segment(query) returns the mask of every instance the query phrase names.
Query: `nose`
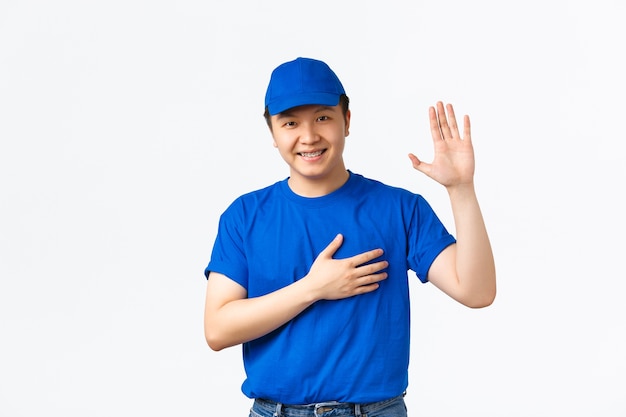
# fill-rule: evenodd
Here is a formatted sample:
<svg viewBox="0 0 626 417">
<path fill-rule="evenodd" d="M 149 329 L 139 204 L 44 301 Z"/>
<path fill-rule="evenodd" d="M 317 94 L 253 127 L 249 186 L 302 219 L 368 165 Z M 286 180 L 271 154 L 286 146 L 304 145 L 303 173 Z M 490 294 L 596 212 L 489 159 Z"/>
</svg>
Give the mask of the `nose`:
<svg viewBox="0 0 626 417">
<path fill-rule="evenodd" d="M 315 143 L 320 140 L 320 137 L 312 124 L 306 124 L 301 126 L 300 142 L 304 144 L 310 144 Z"/>
</svg>

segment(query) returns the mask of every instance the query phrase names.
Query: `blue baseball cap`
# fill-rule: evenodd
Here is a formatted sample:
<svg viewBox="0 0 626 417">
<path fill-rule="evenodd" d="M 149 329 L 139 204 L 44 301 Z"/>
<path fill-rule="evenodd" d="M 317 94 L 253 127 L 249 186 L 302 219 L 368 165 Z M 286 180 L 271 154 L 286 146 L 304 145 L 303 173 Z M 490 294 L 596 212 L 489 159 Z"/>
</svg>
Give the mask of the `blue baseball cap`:
<svg viewBox="0 0 626 417">
<path fill-rule="evenodd" d="M 293 107 L 315 104 L 319 105 L 334 106 L 338 105 L 340 97 L 345 91 L 339 79 L 327 64 L 318 60 L 300 57 L 294 60 L 284 63 L 274 69 L 266 92 L 265 103 L 270 115 L 275 115 Z"/>
</svg>

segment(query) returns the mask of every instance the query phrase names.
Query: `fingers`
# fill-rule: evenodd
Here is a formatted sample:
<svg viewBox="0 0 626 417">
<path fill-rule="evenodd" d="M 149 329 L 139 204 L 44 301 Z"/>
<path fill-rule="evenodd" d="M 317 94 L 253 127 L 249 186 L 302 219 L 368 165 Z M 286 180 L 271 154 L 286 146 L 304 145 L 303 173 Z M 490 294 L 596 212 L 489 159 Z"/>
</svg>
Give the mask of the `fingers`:
<svg viewBox="0 0 626 417">
<path fill-rule="evenodd" d="M 431 133 L 433 140 L 437 141 L 438 140 L 443 140 L 443 137 L 437 111 L 434 107 L 429 107 L 429 116 Z"/>
<path fill-rule="evenodd" d="M 379 288 L 380 286 L 379 282 L 387 278 L 387 273 L 381 273 L 379 274 L 369 275 L 365 277 L 360 278 L 361 282 L 357 287 L 352 290 L 352 295 L 359 295 L 371 292 Z"/>
<path fill-rule="evenodd" d="M 437 120 L 441 134 L 443 140 L 452 139 L 454 136 L 451 127 L 456 128 L 456 122 L 454 118 L 453 110 L 450 116 L 452 127 L 448 122 L 448 117 L 446 116 L 446 112 L 444 108 L 444 104 L 440 101 L 436 105 L 436 112 Z M 452 109 L 452 105 L 448 105 L 448 109 Z"/>
<path fill-rule="evenodd" d="M 354 270 L 355 286 L 354 290 L 359 293 L 368 292 L 378 288 L 378 282 L 387 278 L 387 272 L 383 271 L 385 269 L 389 266 L 388 262 L 384 260 L 365 264 L 360 264 Z M 373 250 L 375 251 L 370 251 L 352 258 L 363 259 L 363 255 L 367 255 L 368 258 L 373 256 L 378 257 L 382 254 L 383 250 Z M 353 262 L 359 262 L 358 260 Z"/>
<path fill-rule="evenodd" d="M 422 163 L 418 157 L 414 154 L 413 153 L 409 153 L 408 156 L 414 168 L 419 170 L 421 168 L 418 168 Z"/>
<path fill-rule="evenodd" d="M 432 164 L 422 162 L 418 157 L 411 153 L 407 155 L 411 161 L 413 168 L 429 176 L 431 175 L 432 169 Z"/>
<path fill-rule="evenodd" d="M 335 236 L 335 237 L 325 249 L 321 252 L 319 256 L 322 257 L 331 259 L 336 252 L 341 246 L 343 242 L 343 235 L 339 234 Z"/>
<path fill-rule="evenodd" d="M 367 251 L 346 259 L 344 261 L 348 263 L 350 267 L 359 271 L 358 276 L 373 274 L 387 267 L 389 262 L 385 261 L 381 261 L 372 263 L 368 263 L 383 255 L 384 251 L 381 249 L 376 249 Z M 343 235 L 339 233 L 319 255 L 320 258 L 332 259 L 334 255 L 343 243 Z"/>
<path fill-rule="evenodd" d="M 374 249 L 354 256 L 348 259 L 348 260 L 353 267 L 357 267 L 365 264 L 383 255 L 383 249 Z M 385 262 L 387 261 L 382 261 Z"/>
<path fill-rule="evenodd" d="M 342 234 L 338 234 L 320 253 L 313 263 L 309 272 L 303 281 L 311 283 L 311 291 L 317 299 L 335 300 L 350 297 L 358 294 L 362 294 L 376 290 L 379 286 L 378 282 L 387 278 L 387 272 L 383 270 L 389 266 L 387 261 L 379 258 L 383 255 L 383 249 L 370 250 L 347 258 L 339 259 L 334 259 L 335 254 L 344 242 Z"/>
<path fill-rule="evenodd" d="M 444 106 L 443 102 L 439 101 L 435 106 L 429 108 L 429 114 L 431 133 L 434 140 L 439 140 L 461 139 L 455 113 L 452 104 L 448 104 Z M 464 137 L 469 137 L 469 116 L 464 116 Z"/>
<path fill-rule="evenodd" d="M 464 127 L 463 138 L 466 140 L 471 140 L 471 128 L 470 119 L 468 115 L 465 115 L 464 118 Z"/>
<path fill-rule="evenodd" d="M 387 272 L 382 271 L 389 266 L 387 260 L 361 266 L 355 269 L 355 275 L 351 292 L 353 295 L 364 294 L 376 290 L 379 286 L 379 282 L 386 279 L 388 276 Z"/>
<path fill-rule="evenodd" d="M 447 112 L 448 116 L 446 120 L 447 120 L 447 124 L 449 125 L 449 133 L 451 136 L 451 138 L 458 139 L 460 138 L 459 135 L 458 127 L 453 107 L 450 103 L 446 107 Z M 444 113 L 444 118 L 446 118 L 445 115 Z"/>
<path fill-rule="evenodd" d="M 388 261 L 381 261 L 376 263 L 368 264 L 364 265 L 357 268 L 358 272 L 358 275 L 363 276 L 378 274 L 380 275 L 380 271 L 388 267 Z"/>
<path fill-rule="evenodd" d="M 354 267 L 361 265 L 380 257 L 383 253 L 383 249 L 376 249 L 358 254 L 346 260 Z M 341 246 L 343 243 L 343 234 L 337 234 L 333 240 L 321 251 L 319 256 L 325 258 L 332 258 L 333 256 Z"/>
</svg>

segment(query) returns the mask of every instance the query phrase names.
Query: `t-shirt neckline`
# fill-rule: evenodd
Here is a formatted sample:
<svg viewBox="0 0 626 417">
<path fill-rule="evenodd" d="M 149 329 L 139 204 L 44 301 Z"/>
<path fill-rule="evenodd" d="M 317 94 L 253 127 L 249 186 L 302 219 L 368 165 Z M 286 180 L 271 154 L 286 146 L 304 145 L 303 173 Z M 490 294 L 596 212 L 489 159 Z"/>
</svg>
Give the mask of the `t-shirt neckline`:
<svg viewBox="0 0 626 417">
<path fill-rule="evenodd" d="M 283 195 L 289 200 L 299 204 L 311 207 L 319 207 L 334 203 L 334 202 L 350 193 L 354 188 L 356 184 L 358 175 L 356 175 L 349 170 L 347 170 L 349 174 L 348 180 L 339 188 L 328 194 L 316 197 L 307 197 L 296 194 L 289 186 L 288 182 L 289 177 L 279 182 L 279 185 Z"/>
</svg>

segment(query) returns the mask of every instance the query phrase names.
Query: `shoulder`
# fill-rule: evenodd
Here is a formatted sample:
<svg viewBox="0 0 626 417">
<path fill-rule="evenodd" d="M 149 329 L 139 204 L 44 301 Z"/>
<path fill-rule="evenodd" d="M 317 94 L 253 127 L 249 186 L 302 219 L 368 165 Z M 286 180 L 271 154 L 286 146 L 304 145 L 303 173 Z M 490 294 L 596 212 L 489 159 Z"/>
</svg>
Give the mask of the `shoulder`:
<svg viewBox="0 0 626 417">
<path fill-rule="evenodd" d="M 238 197 L 231 203 L 227 209 L 227 211 L 230 210 L 248 206 L 253 206 L 261 204 L 265 201 L 274 197 L 279 192 L 283 182 L 287 180 L 282 180 L 277 182 L 266 187 L 248 192 L 243 194 Z"/>
<path fill-rule="evenodd" d="M 435 214 L 433 208 L 423 195 L 400 187 L 387 184 L 380 181 L 355 174 L 355 178 L 360 184 L 354 188 L 359 190 L 355 192 L 367 206 L 372 206 L 381 213 L 389 213 L 389 215 L 400 215 L 404 218 L 407 219 L 417 216 L 422 219 L 426 219 Z"/>
<path fill-rule="evenodd" d="M 359 174 L 352 173 L 355 184 L 355 188 L 359 188 L 363 192 L 373 193 L 375 195 L 390 197 L 397 199 L 404 199 L 413 200 L 422 199 L 421 195 L 400 187 L 391 185 L 375 179 L 369 178 Z"/>
<path fill-rule="evenodd" d="M 266 187 L 245 193 L 233 200 L 220 215 L 220 223 L 229 224 L 245 224 L 254 221 L 256 214 L 276 204 L 277 201 L 280 200 L 279 196 L 282 180 Z"/>
</svg>

